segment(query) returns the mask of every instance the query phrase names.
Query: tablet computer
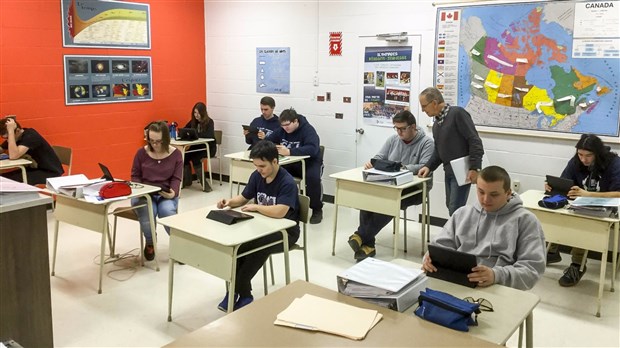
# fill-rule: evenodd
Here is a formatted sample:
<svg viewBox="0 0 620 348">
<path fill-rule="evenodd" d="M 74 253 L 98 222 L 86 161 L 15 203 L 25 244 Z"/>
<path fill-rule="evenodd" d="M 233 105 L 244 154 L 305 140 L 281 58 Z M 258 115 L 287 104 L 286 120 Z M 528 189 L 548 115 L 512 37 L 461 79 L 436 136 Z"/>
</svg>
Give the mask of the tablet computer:
<svg viewBox="0 0 620 348">
<path fill-rule="evenodd" d="M 458 251 L 451 249 L 431 244 L 428 245 L 429 255 L 433 264 L 437 270 L 436 272 L 427 272 L 427 276 L 443 280 L 454 283 L 473 288 L 477 286 L 478 283 L 470 282 L 467 276 L 477 264 L 477 259 L 475 255 Z"/>
<path fill-rule="evenodd" d="M 108 181 L 114 181 L 114 178 L 110 171 L 106 166 L 101 163 L 98 163 L 99 166 L 103 174 L 103 176 L 102 178 Z"/>
<path fill-rule="evenodd" d="M 242 125 L 243 129 L 249 131 L 247 132 L 255 134 L 258 133 L 259 129 L 257 127 L 246 125 Z"/>
<path fill-rule="evenodd" d="M 220 210 L 212 210 L 208 213 L 207 218 L 213 220 L 229 225 L 235 224 L 240 221 L 254 218 L 254 216 L 237 211 L 229 209 L 224 209 Z"/>
<path fill-rule="evenodd" d="M 572 186 L 575 186 L 573 180 L 568 179 L 554 176 L 550 175 L 546 175 L 546 180 L 547 184 L 551 187 L 551 191 L 544 193 L 546 194 L 553 195 L 560 194 L 558 195 L 568 196 L 568 192 L 569 192 Z"/>
</svg>

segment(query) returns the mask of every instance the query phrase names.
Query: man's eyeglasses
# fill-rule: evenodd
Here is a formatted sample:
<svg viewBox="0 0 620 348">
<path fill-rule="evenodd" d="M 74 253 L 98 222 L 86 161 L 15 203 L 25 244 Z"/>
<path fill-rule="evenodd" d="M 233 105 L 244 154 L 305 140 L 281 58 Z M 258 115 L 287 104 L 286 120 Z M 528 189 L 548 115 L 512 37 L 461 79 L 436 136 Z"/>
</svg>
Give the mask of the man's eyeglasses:
<svg viewBox="0 0 620 348">
<path fill-rule="evenodd" d="M 433 101 L 431 101 L 426 104 L 419 104 L 421 105 L 421 109 L 424 111 L 428 105 L 429 106 L 432 102 L 433 104 Z"/>
<path fill-rule="evenodd" d="M 152 145 L 158 145 L 163 143 L 163 140 L 159 139 L 160 140 L 149 140 L 148 142 Z"/>
<path fill-rule="evenodd" d="M 494 311 L 493 306 L 491 302 L 483 298 L 474 299 L 473 297 L 465 297 L 463 300 L 470 303 L 477 303 L 481 306 L 479 307 L 481 311 L 493 312 Z"/>
<path fill-rule="evenodd" d="M 398 132 L 403 132 L 407 130 L 411 127 L 411 125 L 407 125 L 409 126 L 401 127 L 394 126 L 393 129 Z"/>
</svg>

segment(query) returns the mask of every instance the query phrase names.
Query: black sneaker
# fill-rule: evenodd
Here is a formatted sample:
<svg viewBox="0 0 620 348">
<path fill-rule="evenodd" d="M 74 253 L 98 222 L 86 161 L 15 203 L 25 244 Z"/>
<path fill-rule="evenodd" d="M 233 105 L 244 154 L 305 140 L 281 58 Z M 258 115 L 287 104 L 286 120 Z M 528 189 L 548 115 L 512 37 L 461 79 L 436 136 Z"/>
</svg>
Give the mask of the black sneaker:
<svg viewBox="0 0 620 348">
<path fill-rule="evenodd" d="M 146 245 L 143 252 L 144 256 L 147 261 L 151 261 L 154 260 L 155 256 L 155 253 L 153 245 Z"/>
<path fill-rule="evenodd" d="M 322 210 L 313 210 L 312 217 L 311 215 L 310 221 L 309 219 L 310 224 L 318 224 L 322 221 L 323 217 Z"/>
<path fill-rule="evenodd" d="M 376 248 L 365 245 L 362 245 L 360 249 L 359 250 L 355 252 L 354 257 L 357 261 L 358 262 L 363 260 L 369 257 L 374 257 L 376 254 Z"/>
<path fill-rule="evenodd" d="M 549 264 L 557 263 L 561 261 L 562 259 L 559 251 L 555 251 L 557 252 L 548 252 L 547 254 L 546 263 Z"/>
<path fill-rule="evenodd" d="M 588 267 L 584 266 L 583 272 L 579 272 L 580 265 L 575 263 L 571 263 L 569 267 L 564 270 L 564 274 L 559 280 L 559 285 L 563 287 L 570 287 L 576 285 L 580 280 L 585 273 Z"/>
</svg>

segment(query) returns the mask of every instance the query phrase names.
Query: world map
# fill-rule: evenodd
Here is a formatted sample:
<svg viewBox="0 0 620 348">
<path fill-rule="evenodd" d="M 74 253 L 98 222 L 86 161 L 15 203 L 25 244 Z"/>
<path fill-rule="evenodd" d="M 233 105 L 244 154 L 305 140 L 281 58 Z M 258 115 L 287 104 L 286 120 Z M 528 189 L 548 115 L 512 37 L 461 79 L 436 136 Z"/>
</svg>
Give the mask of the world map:
<svg viewBox="0 0 620 348">
<path fill-rule="evenodd" d="M 458 92 L 454 95 L 457 105 L 467 108 L 476 125 L 527 130 L 572 133 L 590 133 L 614 137 L 619 137 L 620 49 L 615 38 L 600 38 L 601 33 L 588 33 L 594 37 L 576 38 L 574 26 L 583 25 L 579 11 L 589 11 L 582 5 L 577 8 L 574 2 L 531 3 L 507 4 L 500 6 L 476 6 L 460 8 L 458 12 L 447 9 L 438 14 L 438 21 L 444 20 L 444 28 L 450 28 L 450 18 L 458 27 L 458 62 L 455 66 L 458 70 Z M 441 63 L 446 64 L 445 69 L 449 69 L 449 42 L 443 50 L 438 50 L 438 73 L 442 71 Z M 619 3 L 613 1 L 605 8 L 591 10 L 620 12 Z M 442 29 L 439 25 L 438 44 L 442 44 Z M 604 11 L 602 19 L 609 19 L 609 13 Z M 449 88 L 449 83 L 437 87 Z M 447 42 L 451 31 L 447 30 Z"/>
</svg>

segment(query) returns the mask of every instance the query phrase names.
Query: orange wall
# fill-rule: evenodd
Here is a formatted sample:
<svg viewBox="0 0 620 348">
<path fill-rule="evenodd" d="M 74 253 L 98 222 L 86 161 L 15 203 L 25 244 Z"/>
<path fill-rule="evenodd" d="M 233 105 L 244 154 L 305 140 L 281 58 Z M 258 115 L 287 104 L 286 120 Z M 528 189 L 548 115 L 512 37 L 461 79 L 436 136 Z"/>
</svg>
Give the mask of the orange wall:
<svg viewBox="0 0 620 348">
<path fill-rule="evenodd" d="M 143 127 L 150 121 L 159 119 L 174 120 L 184 125 L 189 119 L 192 106 L 198 101 L 206 101 L 205 43 L 204 8 L 203 0 L 147 1 L 136 1 L 150 4 L 151 20 L 151 50 L 90 49 L 78 48 L 63 48 L 62 43 L 61 0 L 0 0 L 0 116 L 15 114 L 22 127 L 36 128 L 51 144 L 73 147 L 73 173 L 83 173 L 90 177 L 95 177 L 101 174 L 96 162 L 105 163 L 116 177 L 128 179 L 134 154 L 143 143 Z M 65 54 L 85 55 L 150 56 L 152 60 L 152 85 L 153 101 L 72 106 L 65 106 L 63 58 Z"/>
</svg>

